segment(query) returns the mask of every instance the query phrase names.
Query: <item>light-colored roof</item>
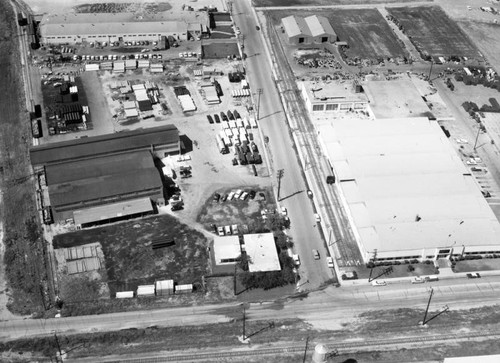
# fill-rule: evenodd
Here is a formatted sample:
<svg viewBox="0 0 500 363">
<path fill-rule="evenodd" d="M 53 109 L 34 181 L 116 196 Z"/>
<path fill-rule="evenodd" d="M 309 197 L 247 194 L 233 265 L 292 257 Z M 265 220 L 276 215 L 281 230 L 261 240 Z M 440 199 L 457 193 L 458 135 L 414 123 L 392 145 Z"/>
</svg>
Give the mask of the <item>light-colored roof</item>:
<svg viewBox="0 0 500 363">
<path fill-rule="evenodd" d="M 189 12 L 164 12 L 153 15 L 147 15 L 138 16 L 132 13 L 76 13 L 54 14 L 44 15 L 40 24 L 41 33 L 42 37 L 50 36 L 91 35 L 103 34 L 108 35 L 133 34 L 147 34 L 154 33 L 158 34 L 171 33 L 187 33 L 188 27 L 193 28 L 193 24 L 200 24 L 201 28 L 205 29 L 208 24 L 208 18 L 206 14 L 201 12 Z"/>
<path fill-rule="evenodd" d="M 303 18 L 292 15 L 288 17 L 282 18 L 282 23 L 284 27 L 286 33 L 288 37 L 293 37 L 302 35 L 303 36 L 311 36 L 311 33 L 307 24 Z"/>
<path fill-rule="evenodd" d="M 328 36 L 337 36 L 327 18 L 320 16 L 314 15 L 307 17 L 304 19 L 309 29 L 310 34 L 314 37 L 327 35 Z"/>
<path fill-rule="evenodd" d="M 125 216 L 153 211 L 152 203 L 149 198 L 140 198 L 142 199 L 137 199 L 120 202 L 98 206 L 74 211 L 73 214 L 75 225 L 80 225 Z"/>
<path fill-rule="evenodd" d="M 334 82 L 310 82 L 306 81 L 301 83 L 306 92 L 309 99 L 314 103 L 320 102 L 327 103 L 359 102 L 367 103 L 368 99 L 364 93 L 355 93 L 353 84 L 348 82 L 341 84 Z"/>
<path fill-rule="evenodd" d="M 219 102 L 220 100 L 216 90 L 215 86 L 211 85 L 209 86 L 203 86 L 203 89 L 205 93 L 205 96 L 208 102 Z"/>
<path fill-rule="evenodd" d="M 497 355 L 487 355 L 477 356 L 459 357 L 455 357 L 445 358 L 443 363 L 492 363 L 496 363 L 500 362 L 500 354 L 495 354 Z"/>
<path fill-rule="evenodd" d="M 216 264 L 233 263 L 233 262 L 222 262 L 220 261 L 234 260 L 238 259 L 241 255 L 241 249 L 238 236 L 218 236 L 214 238 L 214 255 Z"/>
<path fill-rule="evenodd" d="M 436 122 L 422 117 L 372 120 L 335 119 L 318 126 L 324 142 L 352 217 L 366 251 L 398 251 L 450 246 L 455 243 L 459 245 L 500 245 L 500 224 L 482 195 L 475 181 L 463 164 Z"/>
<path fill-rule="evenodd" d="M 370 101 L 370 107 L 376 118 L 409 117 L 418 117 L 427 116 L 431 112 L 419 92 L 410 79 L 399 79 L 401 80 L 381 81 L 370 81 L 362 85 Z"/>
<path fill-rule="evenodd" d="M 244 237 L 245 250 L 249 258 L 248 266 L 250 272 L 267 271 L 279 271 L 281 268 L 275 243 L 273 233 L 263 233 L 259 234 L 245 234 Z"/>
</svg>

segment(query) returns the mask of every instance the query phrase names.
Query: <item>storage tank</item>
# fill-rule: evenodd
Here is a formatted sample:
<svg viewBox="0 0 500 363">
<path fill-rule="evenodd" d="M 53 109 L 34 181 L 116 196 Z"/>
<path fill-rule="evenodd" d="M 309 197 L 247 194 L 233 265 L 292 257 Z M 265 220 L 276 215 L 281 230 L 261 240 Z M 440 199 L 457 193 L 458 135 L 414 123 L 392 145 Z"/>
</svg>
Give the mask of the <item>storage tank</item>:
<svg viewBox="0 0 500 363">
<path fill-rule="evenodd" d="M 322 345 L 321 343 L 316 345 L 313 353 L 312 360 L 313 363 L 322 363 L 327 361 L 328 348 L 323 344 Z"/>
</svg>

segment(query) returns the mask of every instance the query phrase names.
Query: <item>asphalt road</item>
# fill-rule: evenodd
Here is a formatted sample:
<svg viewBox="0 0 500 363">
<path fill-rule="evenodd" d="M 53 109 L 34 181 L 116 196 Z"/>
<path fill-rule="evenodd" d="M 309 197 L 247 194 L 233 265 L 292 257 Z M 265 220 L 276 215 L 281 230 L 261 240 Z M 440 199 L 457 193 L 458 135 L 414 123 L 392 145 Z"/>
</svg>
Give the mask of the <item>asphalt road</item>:
<svg viewBox="0 0 500 363">
<path fill-rule="evenodd" d="M 489 305 L 497 305 L 500 298 L 500 283 L 495 277 L 485 277 L 465 284 L 462 279 L 447 280 L 423 284 L 413 285 L 406 281 L 382 287 L 373 287 L 367 284 L 340 288 L 330 287 L 301 297 L 284 299 L 272 302 L 254 303 L 247 305 L 246 314 L 248 321 L 300 318 L 318 329 L 341 329 L 341 324 L 357 318 L 359 314 L 368 311 L 407 308 L 425 308 L 429 295 L 429 286 L 433 287 L 435 291 L 429 311 L 436 311 L 446 304 L 453 310 Z M 151 326 L 180 326 L 208 324 L 227 322 L 241 316 L 242 308 L 240 303 L 171 308 L 138 312 L 129 312 L 43 320 L 35 319 L 4 321 L 0 322 L 0 340 L 5 340 L 51 334 L 54 330 L 62 334 L 86 333 L 118 330 L 130 328 L 145 328 Z"/>
<path fill-rule="evenodd" d="M 325 281 L 333 277 L 332 271 L 328 268 L 325 260 L 326 252 L 323 248 L 324 244 L 315 222 L 313 206 L 306 192 L 308 188 L 305 181 L 286 121 L 286 116 L 273 78 L 271 65 L 260 31 L 255 30 L 257 25 L 250 2 L 246 0 L 233 2 L 233 15 L 234 21 L 244 35 L 244 51 L 248 57 L 245 62 L 248 80 L 251 88 L 254 93 L 254 100 L 258 103 L 258 89 L 263 90 L 260 96 L 259 123 L 263 135 L 269 138 L 267 149 L 271 162 L 273 183 L 277 188 L 277 171 L 283 169 L 283 174 L 279 196 L 281 205 L 287 208 L 291 224 L 289 233 L 295 244 L 295 249 L 301 258 L 300 279 L 299 284 L 302 289 L 315 289 Z M 317 249 L 321 256 L 320 260 L 314 260 L 312 250 Z"/>
</svg>

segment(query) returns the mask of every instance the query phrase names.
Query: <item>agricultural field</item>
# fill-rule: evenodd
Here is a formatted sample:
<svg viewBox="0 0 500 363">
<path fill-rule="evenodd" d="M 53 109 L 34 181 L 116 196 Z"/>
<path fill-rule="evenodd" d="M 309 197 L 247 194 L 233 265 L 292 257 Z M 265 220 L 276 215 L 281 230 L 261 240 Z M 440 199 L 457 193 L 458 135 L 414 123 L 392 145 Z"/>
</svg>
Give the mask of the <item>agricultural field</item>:
<svg viewBox="0 0 500 363">
<path fill-rule="evenodd" d="M 404 57 L 407 53 L 398 41 L 398 39 L 378 10 L 374 9 L 341 9 L 323 13 L 329 20 L 338 36 L 341 41 L 346 41 L 349 47 L 346 51 L 347 58 L 359 58 L 363 59 Z"/>
<path fill-rule="evenodd" d="M 100 243 L 104 255 L 107 280 L 111 296 L 117 291 L 124 291 L 135 290 L 138 285 L 153 284 L 155 280 L 172 279 L 179 284 L 199 284 L 202 280 L 202 276 L 208 274 L 209 268 L 208 264 L 209 258 L 207 249 L 208 241 L 204 234 L 191 228 L 169 215 L 162 215 L 153 217 L 64 234 L 54 236 L 54 249 L 77 246 L 96 242 Z M 176 242 L 173 246 L 152 250 L 152 241 L 156 239 L 162 239 Z"/>
<path fill-rule="evenodd" d="M 266 13 L 270 16 L 274 25 L 281 28 L 281 19 L 286 16 L 295 15 L 303 17 L 314 15 L 322 15 L 327 17 L 335 32 L 337 33 L 339 40 L 347 42 L 348 46 L 345 50 L 345 54 L 347 62 L 354 59 L 361 60 L 372 60 L 379 59 L 405 57 L 407 53 L 385 19 L 377 9 L 344 9 L 326 10 L 324 8 L 321 14 L 317 11 L 293 10 L 274 10 Z"/>
<path fill-rule="evenodd" d="M 469 38 L 453 20 L 438 6 L 422 6 L 420 7 L 409 7 L 387 8 L 389 14 L 393 16 L 402 27 L 404 32 L 424 57 L 427 55 L 431 57 L 460 57 L 477 58 L 479 54 L 477 49 Z"/>
</svg>

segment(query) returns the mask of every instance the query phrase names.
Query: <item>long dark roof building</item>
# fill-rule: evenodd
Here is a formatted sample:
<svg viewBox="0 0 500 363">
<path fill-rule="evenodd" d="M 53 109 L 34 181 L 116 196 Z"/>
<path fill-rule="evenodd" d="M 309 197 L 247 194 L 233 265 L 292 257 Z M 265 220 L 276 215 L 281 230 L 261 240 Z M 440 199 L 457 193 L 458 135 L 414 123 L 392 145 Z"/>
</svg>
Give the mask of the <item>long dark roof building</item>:
<svg viewBox="0 0 500 363">
<path fill-rule="evenodd" d="M 154 152 L 162 153 L 163 155 L 180 153 L 179 130 L 173 125 L 166 125 L 153 128 L 126 131 L 110 134 L 42 145 L 33 147 L 30 151 L 31 164 L 36 165 L 45 165 L 55 163 L 59 163 L 112 154 L 142 150 L 150 150 Z"/>
</svg>

